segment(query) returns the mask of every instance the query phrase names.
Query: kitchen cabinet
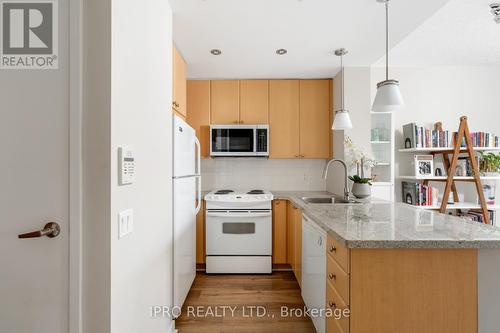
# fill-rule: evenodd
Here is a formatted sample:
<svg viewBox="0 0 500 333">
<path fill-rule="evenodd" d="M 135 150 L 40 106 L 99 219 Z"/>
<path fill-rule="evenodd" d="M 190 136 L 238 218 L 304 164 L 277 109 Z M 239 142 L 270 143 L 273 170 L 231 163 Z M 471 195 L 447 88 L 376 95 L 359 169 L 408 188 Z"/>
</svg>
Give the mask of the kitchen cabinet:
<svg viewBox="0 0 500 333">
<path fill-rule="evenodd" d="M 187 80 L 187 123 L 196 130 L 196 135 L 200 141 L 201 157 L 206 158 L 210 156 L 210 80 Z"/>
<path fill-rule="evenodd" d="M 306 306 L 311 309 L 324 309 L 326 301 L 325 297 L 326 291 L 326 233 L 316 225 L 309 220 L 304 214 L 302 220 L 302 284 L 301 293 Z M 317 332 L 325 332 L 325 316 L 312 316 L 312 320 Z"/>
<path fill-rule="evenodd" d="M 240 122 L 239 113 L 239 80 L 211 80 L 210 104 L 211 124 L 237 124 Z"/>
<path fill-rule="evenodd" d="M 270 80 L 269 85 L 269 114 L 270 136 L 270 158 L 296 158 L 300 157 L 299 146 L 299 80 Z"/>
<path fill-rule="evenodd" d="M 239 122 L 243 124 L 268 124 L 269 92 L 269 80 L 240 80 L 240 109 Z"/>
<path fill-rule="evenodd" d="M 300 286 L 301 286 L 301 277 L 302 265 L 301 261 L 302 255 L 302 212 L 300 208 L 296 207 L 293 203 L 289 202 L 287 209 L 287 233 L 288 261 Z"/>
<path fill-rule="evenodd" d="M 348 249 L 332 236 L 327 235 L 326 306 L 333 310 L 342 311 L 350 311 L 350 316 L 337 319 L 330 317 L 326 319 L 326 333 L 352 333 L 381 332 L 396 333 L 405 331 L 420 332 L 477 332 L 477 270 L 469 268 L 477 266 L 477 249 Z M 304 260 L 304 271 L 309 264 L 309 255 Z M 303 277 L 303 290 L 307 279 Z"/>
<path fill-rule="evenodd" d="M 197 215 L 196 220 L 196 264 L 205 264 L 205 201 L 203 200 L 201 208 Z"/>
<path fill-rule="evenodd" d="M 287 200 L 273 200 L 273 221 L 273 264 L 287 264 Z"/>
<path fill-rule="evenodd" d="M 330 80 L 300 80 L 300 139 L 300 154 L 302 158 L 329 158 L 331 154 L 330 152 L 331 148 L 330 137 L 331 128 L 330 117 Z"/>
<path fill-rule="evenodd" d="M 179 52 L 175 46 L 173 48 L 173 89 L 172 94 L 173 98 L 172 105 L 174 112 L 177 112 L 182 118 L 186 119 L 187 111 L 187 107 L 186 102 L 187 98 L 186 77 L 186 63 Z"/>
</svg>

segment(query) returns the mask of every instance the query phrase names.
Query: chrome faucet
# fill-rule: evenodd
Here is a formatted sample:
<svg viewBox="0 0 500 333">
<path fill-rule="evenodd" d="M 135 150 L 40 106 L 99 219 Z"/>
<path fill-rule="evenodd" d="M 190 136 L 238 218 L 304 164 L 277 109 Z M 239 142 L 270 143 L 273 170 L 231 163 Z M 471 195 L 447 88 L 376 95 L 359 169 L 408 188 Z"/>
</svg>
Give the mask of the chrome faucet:
<svg viewBox="0 0 500 333">
<path fill-rule="evenodd" d="M 350 199 L 350 192 L 348 186 L 348 175 L 347 166 L 345 162 L 343 160 L 339 159 L 332 159 L 330 160 L 329 160 L 325 167 L 323 175 L 323 177 L 326 181 L 328 175 L 328 171 L 331 164 L 335 162 L 339 162 L 344 168 L 344 173 L 345 177 L 344 182 L 344 200 L 349 201 Z"/>
</svg>

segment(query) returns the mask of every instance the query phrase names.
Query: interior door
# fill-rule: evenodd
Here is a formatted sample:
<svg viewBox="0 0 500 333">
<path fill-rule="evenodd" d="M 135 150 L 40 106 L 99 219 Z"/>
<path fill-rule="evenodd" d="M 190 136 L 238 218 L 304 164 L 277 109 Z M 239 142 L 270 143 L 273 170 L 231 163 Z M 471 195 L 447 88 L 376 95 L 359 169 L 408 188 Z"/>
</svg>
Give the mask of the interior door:
<svg viewBox="0 0 500 333">
<path fill-rule="evenodd" d="M 0 132 L 0 177 L 1 181 L 0 198 L 0 332 L 25 333 L 68 333 L 68 322 L 69 228 L 69 130 L 68 19 L 68 1 L 58 1 L 59 21 L 59 69 L 35 70 L 0 69 L 0 107 L 1 111 Z M 47 222 L 56 222 L 60 227 L 60 234 L 55 238 L 43 237 L 19 239 L 18 234 L 41 230 Z"/>
</svg>

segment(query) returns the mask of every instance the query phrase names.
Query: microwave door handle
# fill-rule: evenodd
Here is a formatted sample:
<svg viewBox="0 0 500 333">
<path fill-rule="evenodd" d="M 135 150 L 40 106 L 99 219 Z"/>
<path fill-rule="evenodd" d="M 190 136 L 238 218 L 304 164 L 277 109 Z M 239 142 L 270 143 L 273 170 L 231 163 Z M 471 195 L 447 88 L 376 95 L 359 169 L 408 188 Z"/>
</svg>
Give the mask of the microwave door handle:
<svg viewBox="0 0 500 333">
<path fill-rule="evenodd" d="M 257 135 L 258 135 L 257 127 L 256 125 L 253 129 L 253 142 L 254 140 L 253 148 L 253 152 L 256 156 L 257 155 L 258 149 L 257 145 L 258 143 Z"/>
</svg>

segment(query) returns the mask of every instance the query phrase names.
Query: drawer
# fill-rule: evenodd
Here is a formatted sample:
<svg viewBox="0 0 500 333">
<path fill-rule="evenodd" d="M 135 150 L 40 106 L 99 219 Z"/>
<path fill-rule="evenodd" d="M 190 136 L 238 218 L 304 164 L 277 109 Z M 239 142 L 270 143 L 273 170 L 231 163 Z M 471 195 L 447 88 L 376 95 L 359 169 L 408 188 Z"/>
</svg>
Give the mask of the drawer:
<svg viewBox="0 0 500 333">
<path fill-rule="evenodd" d="M 332 286 L 327 283 L 327 295 L 326 306 L 333 310 L 337 309 L 337 311 L 344 311 L 348 306 L 344 302 L 336 290 Z M 340 319 L 336 319 L 334 315 L 327 318 L 327 327 L 331 326 L 335 326 L 335 322 L 340 327 L 343 333 L 349 333 L 349 317 L 342 316 Z M 342 314 L 338 314 L 339 316 Z"/>
<path fill-rule="evenodd" d="M 332 235 L 328 235 L 327 246 L 327 253 L 332 256 L 342 268 L 345 272 L 349 273 L 349 250 L 338 242 Z"/>
<path fill-rule="evenodd" d="M 349 305 L 349 276 L 331 256 L 327 256 L 327 280 L 336 290 L 342 298 L 345 304 Z"/>
</svg>

